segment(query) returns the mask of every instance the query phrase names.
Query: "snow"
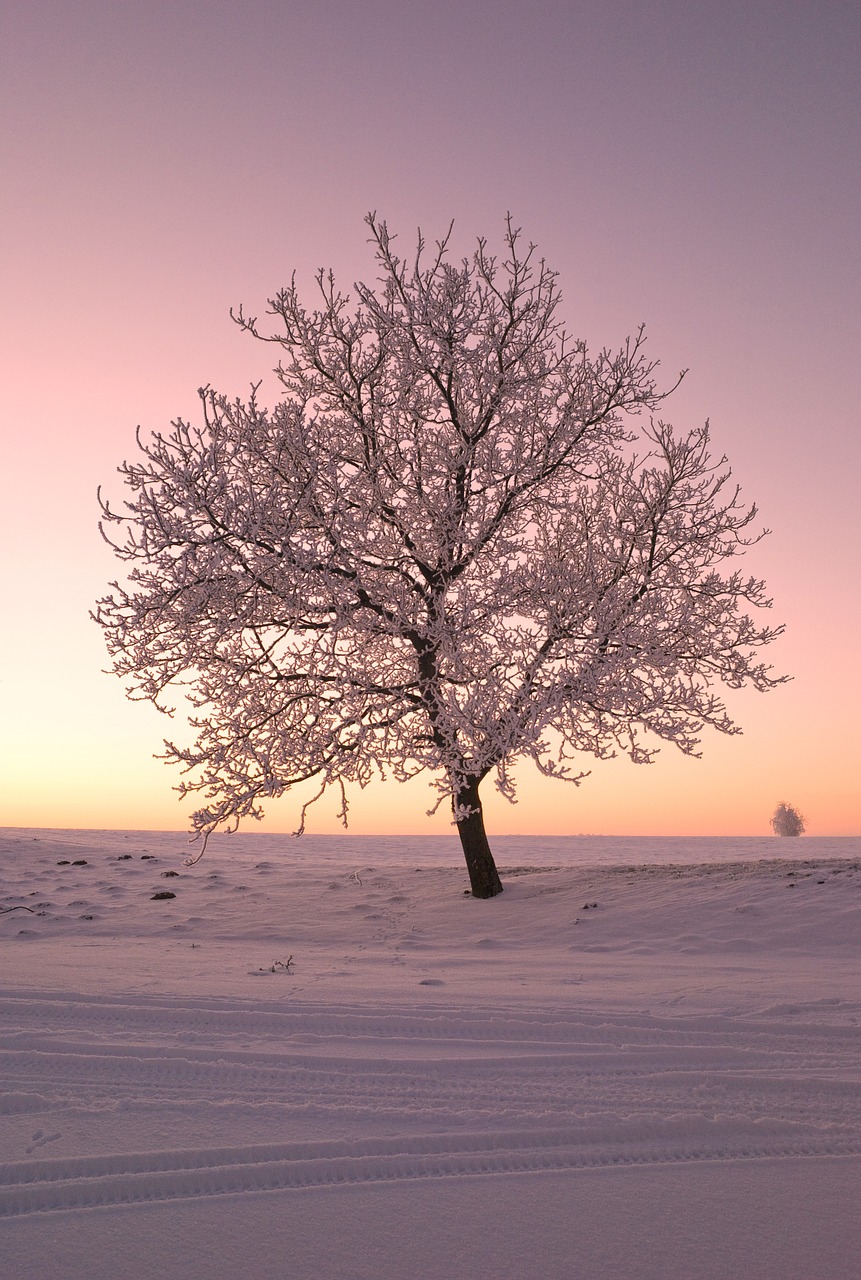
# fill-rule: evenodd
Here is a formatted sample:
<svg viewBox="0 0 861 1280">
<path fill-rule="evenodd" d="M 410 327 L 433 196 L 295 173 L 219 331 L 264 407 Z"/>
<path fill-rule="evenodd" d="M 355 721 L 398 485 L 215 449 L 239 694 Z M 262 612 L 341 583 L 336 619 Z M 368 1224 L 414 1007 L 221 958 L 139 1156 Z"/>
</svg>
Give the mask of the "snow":
<svg viewBox="0 0 861 1280">
<path fill-rule="evenodd" d="M 0 830 L 0 1063 L 0 1205 L 5 1273 L 51 1280 L 178 1278 L 487 1278 L 843 1280 L 860 1273 L 861 1076 L 861 842 L 854 839 L 660 840 L 505 838 L 494 841 L 506 891 L 489 902 L 472 899 L 454 839 L 253 836 L 213 837 L 202 862 L 185 869 L 186 838 L 174 833 Z"/>
</svg>

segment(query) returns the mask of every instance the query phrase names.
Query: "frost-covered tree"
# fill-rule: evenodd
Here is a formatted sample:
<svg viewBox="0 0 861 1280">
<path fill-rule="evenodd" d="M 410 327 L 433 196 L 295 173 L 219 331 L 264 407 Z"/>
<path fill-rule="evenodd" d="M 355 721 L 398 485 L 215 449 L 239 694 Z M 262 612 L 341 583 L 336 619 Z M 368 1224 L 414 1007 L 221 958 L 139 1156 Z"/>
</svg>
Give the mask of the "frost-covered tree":
<svg viewBox="0 0 861 1280">
<path fill-rule="evenodd" d="M 380 277 L 347 295 L 321 270 L 315 307 L 305 308 L 294 281 L 271 300 L 268 327 L 240 311 L 234 318 L 242 328 L 279 349 L 281 398 L 267 411 L 254 389 L 245 403 L 203 388 L 201 422 L 175 421 L 169 433 L 138 440 L 141 455 L 119 468 L 129 492 L 122 510 L 103 503 L 103 532 L 129 571 L 96 608 L 115 667 L 130 693 L 169 710 L 176 686 L 187 685 L 194 709 L 195 744 L 165 746 L 185 774 L 177 790 L 205 798 L 191 822 L 200 834 L 260 813 L 263 802 L 309 780 L 340 792 L 346 822 L 346 786 L 381 775 L 404 781 L 425 770 L 453 811 L 475 896 L 491 897 L 502 889 L 485 833 L 479 787 L 489 774 L 508 799 L 514 799 L 513 764 L 530 759 L 546 776 L 578 783 L 582 755 L 651 761 L 659 739 L 695 755 L 703 727 L 737 733 L 716 688 L 768 688 L 778 682 L 757 655 L 779 632 L 757 624 L 747 611 L 768 605 L 762 581 L 740 575 L 732 562 L 758 536 L 725 462 L 709 454 L 707 424 L 681 436 L 653 414 L 662 400 L 641 330 L 617 349 L 593 353 L 563 328 L 556 275 L 508 220 L 502 255 L 493 256 L 482 238 L 469 258 L 452 262 L 449 235 L 430 250 L 420 236 L 415 256 L 400 258 L 384 221 L 368 216 Z"/>
<path fill-rule="evenodd" d="M 771 825 L 775 834 L 779 836 L 797 837 L 804 833 L 806 824 L 804 816 L 793 806 L 781 800 L 777 805 L 771 820 Z"/>
</svg>

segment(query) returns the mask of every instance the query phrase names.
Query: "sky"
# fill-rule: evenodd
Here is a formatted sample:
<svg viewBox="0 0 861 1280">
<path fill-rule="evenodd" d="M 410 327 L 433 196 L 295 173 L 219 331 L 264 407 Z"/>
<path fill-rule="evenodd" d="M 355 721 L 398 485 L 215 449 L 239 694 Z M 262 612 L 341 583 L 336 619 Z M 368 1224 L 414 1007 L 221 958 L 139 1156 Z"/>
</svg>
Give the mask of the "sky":
<svg viewBox="0 0 861 1280">
<path fill-rule="evenodd" d="M 508 211 L 559 274 L 567 327 L 594 347 L 619 344 L 642 323 L 668 382 L 689 371 L 663 414 L 682 428 L 710 419 L 713 441 L 772 534 L 748 555 L 743 568 L 766 579 L 785 632 L 768 656 L 793 681 L 764 696 L 751 691 L 730 697 L 743 737 L 707 736 L 700 761 L 666 748 L 649 768 L 609 761 L 576 789 L 522 772 L 517 806 L 487 794 L 488 829 L 500 833 L 763 834 L 778 799 L 796 804 L 817 836 L 859 833 L 859 421 L 861 137 L 861 11 L 854 2 L 791 3 L 598 0 L 521 3 L 439 0 L 198 3 L 6 0 L 0 31 L 0 203 L 3 394 L 0 410 L 0 825 L 184 829 L 188 813 L 171 789 L 178 778 L 153 755 L 177 729 L 147 705 L 127 702 L 88 611 L 119 569 L 97 532 L 96 486 L 119 499 L 118 465 L 134 453 L 134 428 L 148 432 L 197 413 L 197 388 L 208 383 L 233 397 L 259 380 L 275 399 L 271 352 L 230 323 L 231 305 L 258 314 L 294 271 L 309 295 L 317 267 L 330 265 L 346 286 L 375 272 L 363 215 L 374 209 L 410 246 L 419 227 L 434 239 L 454 220 L 456 249 L 466 253 L 480 234 L 498 242 Z M 441 833 L 451 829 L 425 784 L 376 786 L 352 796 L 352 832 Z M 291 831 L 297 806 L 289 796 L 268 809 L 264 830 Z M 312 809 L 309 830 L 337 831 L 336 803 Z"/>
</svg>

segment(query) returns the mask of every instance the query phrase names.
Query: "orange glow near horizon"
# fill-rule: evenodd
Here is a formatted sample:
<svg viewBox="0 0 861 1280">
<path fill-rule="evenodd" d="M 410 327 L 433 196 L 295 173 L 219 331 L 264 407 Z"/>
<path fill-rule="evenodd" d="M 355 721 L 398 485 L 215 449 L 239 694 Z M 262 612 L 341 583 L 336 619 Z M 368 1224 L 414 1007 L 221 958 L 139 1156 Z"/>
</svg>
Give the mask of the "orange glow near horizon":
<svg viewBox="0 0 861 1280">
<path fill-rule="evenodd" d="M 592 774 L 577 787 L 543 778 L 530 766 L 519 769 L 518 803 L 513 806 L 496 793 L 491 776 L 482 788 L 488 835 L 552 835 L 733 836 L 770 834 L 769 820 L 777 801 L 786 799 L 805 813 L 809 835 L 851 836 L 859 834 L 852 777 L 819 776 L 799 768 L 791 746 L 765 724 L 753 742 L 745 737 L 710 739 L 700 760 L 688 759 L 666 747 L 651 766 L 634 766 L 624 760 L 591 763 Z M 42 761 L 53 781 L 46 791 L 30 776 L 28 757 L 23 755 L 17 778 L 15 761 L 8 761 L 4 770 L 10 789 L 0 802 L 0 826 L 184 830 L 192 804 L 180 802 L 173 789 L 176 771 L 142 750 L 143 742 L 128 736 L 122 741 L 89 743 L 86 751 L 63 745 L 57 758 Z M 455 834 L 445 802 L 434 816 L 427 816 L 438 795 L 421 777 L 406 785 L 379 782 L 348 792 L 350 834 L 438 835 Z M 311 793 L 309 789 L 268 804 L 263 822 L 245 821 L 242 830 L 292 833 L 297 822 L 300 801 Z M 334 795 L 309 809 L 306 828 L 312 834 L 342 833 Z M 162 729 L 161 719 L 149 712 L 150 728 Z M 143 708 L 128 706 L 124 713 L 133 720 Z"/>
</svg>

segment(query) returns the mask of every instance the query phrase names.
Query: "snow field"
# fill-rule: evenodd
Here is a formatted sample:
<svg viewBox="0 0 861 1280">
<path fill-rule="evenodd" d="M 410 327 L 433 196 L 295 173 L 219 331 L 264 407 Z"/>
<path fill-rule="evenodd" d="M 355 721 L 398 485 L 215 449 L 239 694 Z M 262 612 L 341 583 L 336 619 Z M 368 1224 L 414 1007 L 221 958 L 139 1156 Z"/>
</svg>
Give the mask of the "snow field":
<svg viewBox="0 0 861 1280">
<path fill-rule="evenodd" d="M 13 1273 L 68 1280 L 114 1277 L 118 1247 L 127 1277 L 417 1277 L 632 1277 L 845 1280 L 861 1271 L 861 1231 L 855 1193 L 861 1168 L 861 953 L 861 869 L 856 842 L 842 842 L 844 857 L 805 839 L 794 858 L 677 865 L 529 867 L 522 855 L 506 876 L 503 897 L 483 903 L 464 896 L 465 872 L 425 853 L 347 865 L 323 854 L 302 857 L 237 846 L 183 870 L 183 837 L 7 832 L 0 834 L 0 1086 L 0 1230 Z M 177 897 L 153 899 L 166 885 Z"/>
</svg>

